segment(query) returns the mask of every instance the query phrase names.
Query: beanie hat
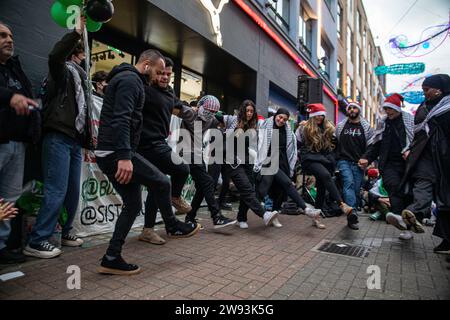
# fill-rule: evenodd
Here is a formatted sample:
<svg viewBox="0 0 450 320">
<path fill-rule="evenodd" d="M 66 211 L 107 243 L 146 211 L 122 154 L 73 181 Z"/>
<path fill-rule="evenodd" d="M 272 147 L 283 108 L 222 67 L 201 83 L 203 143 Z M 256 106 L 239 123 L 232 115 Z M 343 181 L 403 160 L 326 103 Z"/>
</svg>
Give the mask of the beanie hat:
<svg viewBox="0 0 450 320">
<path fill-rule="evenodd" d="M 215 113 L 219 111 L 220 109 L 220 103 L 218 99 L 214 96 L 210 95 L 206 95 L 200 99 L 198 103 L 198 107 L 204 107 L 202 108 L 213 113 Z"/>
<path fill-rule="evenodd" d="M 369 178 L 377 178 L 379 175 L 379 170 L 375 168 L 372 168 L 368 170 L 367 174 Z"/>
<path fill-rule="evenodd" d="M 440 89 L 443 93 L 445 95 L 447 95 L 450 91 L 450 76 L 446 74 L 436 74 L 426 78 L 422 84 L 422 87 L 427 87 L 436 89 Z"/>
<path fill-rule="evenodd" d="M 324 104 L 317 103 L 316 104 L 312 104 L 308 105 L 308 112 L 310 117 L 320 116 L 321 115 L 326 116 L 326 108 L 322 105 Z"/>
<path fill-rule="evenodd" d="M 281 114 L 287 115 L 289 119 L 290 116 L 290 112 L 287 109 L 283 108 L 279 108 L 276 113 L 275 116 L 277 116 Z"/>
<path fill-rule="evenodd" d="M 399 112 L 403 111 L 401 109 L 403 105 L 404 97 L 397 93 L 394 93 L 385 100 L 383 104 L 383 108 L 390 108 Z"/>
<path fill-rule="evenodd" d="M 355 107 L 361 112 L 362 112 L 362 108 L 361 105 L 355 102 L 353 102 L 349 103 L 346 107 L 347 112 L 348 110 L 348 108 L 351 107 Z"/>
</svg>

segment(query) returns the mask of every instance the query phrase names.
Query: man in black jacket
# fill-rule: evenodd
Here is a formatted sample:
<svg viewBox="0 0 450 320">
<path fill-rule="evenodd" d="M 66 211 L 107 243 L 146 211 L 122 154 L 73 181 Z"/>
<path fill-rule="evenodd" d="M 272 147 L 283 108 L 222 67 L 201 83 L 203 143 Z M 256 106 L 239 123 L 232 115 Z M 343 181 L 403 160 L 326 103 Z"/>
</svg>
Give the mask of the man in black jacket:
<svg viewBox="0 0 450 320">
<path fill-rule="evenodd" d="M 85 53 L 81 41 L 86 18 L 82 17 L 80 27 L 64 36 L 60 41 L 56 43 L 49 55 L 49 73 L 47 86 L 48 95 L 44 102 L 43 118 L 43 128 L 44 136 L 42 148 L 42 159 L 44 183 L 44 196 L 40 210 L 30 236 L 30 240 L 24 251 L 26 255 L 46 259 L 58 256 L 63 252 L 48 241 L 53 234 L 58 221 L 61 207 L 64 206 L 68 214 L 68 219 L 62 230 L 62 246 L 78 247 L 83 244 L 83 240 L 70 233 L 79 202 L 80 182 L 82 158 L 81 150 L 83 142 L 87 134 L 87 105 L 91 103 L 88 92 L 91 88 L 84 69 L 80 66 L 85 58 Z"/>
<path fill-rule="evenodd" d="M 31 110 L 38 105 L 32 99 L 32 91 L 30 82 L 23 71 L 18 58 L 13 56 L 14 52 L 14 44 L 12 32 L 8 26 L 0 21 L 0 199 L 3 198 L 8 202 L 14 203 L 21 196 L 23 183 L 26 142 L 32 142 L 33 134 L 30 130 L 33 126 L 34 121 L 39 119 L 39 113 Z M 10 221 L 0 221 L 0 264 L 13 263 L 19 263 L 25 260 L 23 254 L 16 254 L 6 249 L 6 242 L 9 236 L 11 230 Z"/>
<path fill-rule="evenodd" d="M 157 50 L 148 50 L 142 53 L 136 67 L 125 63 L 114 68 L 111 72 L 108 79 L 108 89 L 105 95 L 100 121 L 97 151 L 96 152 L 97 162 L 102 171 L 107 175 L 116 190 L 121 196 L 124 204 L 123 209 L 116 223 L 115 229 L 107 251 L 102 260 L 99 272 L 105 274 L 128 275 L 139 273 L 141 269 L 136 265 L 126 263 L 121 255 L 122 247 L 135 219 L 142 207 L 142 185 L 146 186 L 153 195 L 160 210 L 169 236 L 174 238 L 191 236 L 198 232 L 199 226 L 178 221 L 172 211 L 170 196 L 170 182 L 168 178 L 137 151 L 143 128 L 143 117 L 142 113 L 145 99 L 144 87 L 154 73 L 164 72 L 164 58 Z"/>
</svg>

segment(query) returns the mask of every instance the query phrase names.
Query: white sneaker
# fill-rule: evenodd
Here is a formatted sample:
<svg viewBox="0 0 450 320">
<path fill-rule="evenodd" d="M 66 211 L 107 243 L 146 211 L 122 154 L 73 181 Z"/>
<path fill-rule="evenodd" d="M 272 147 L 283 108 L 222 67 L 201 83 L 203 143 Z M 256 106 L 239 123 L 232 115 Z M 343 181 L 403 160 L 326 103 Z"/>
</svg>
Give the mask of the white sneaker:
<svg viewBox="0 0 450 320">
<path fill-rule="evenodd" d="M 391 212 L 390 212 L 386 214 L 386 222 L 392 225 L 398 229 L 402 231 L 406 231 L 407 230 L 407 226 L 400 215 L 397 215 Z"/>
<path fill-rule="evenodd" d="M 69 234 L 61 237 L 61 244 L 62 246 L 75 247 L 81 247 L 84 242 L 82 239 L 71 234 Z"/>
<path fill-rule="evenodd" d="M 24 255 L 35 257 L 43 259 L 50 259 L 58 256 L 61 255 L 62 251 L 47 241 L 44 241 L 37 245 L 32 245 L 28 244 L 23 251 Z"/>
<path fill-rule="evenodd" d="M 400 233 L 399 238 L 401 240 L 409 240 L 413 238 L 413 234 L 409 231 L 405 231 Z"/>
<path fill-rule="evenodd" d="M 242 229 L 248 229 L 249 227 L 247 223 L 248 222 L 239 222 L 238 226 Z"/>
<path fill-rule="evenodd" d="M 274 211 L 270 212 L 265 212 L 263 218 L 264 222 L 266 226 L 270 226 L 275 218 L 277 218 L 278 214 L 278 211 Z"/>
<path fill-rule="evenodd" d="M 279 218 L 274 218 L 272 222 L 272 225 L 277 228 L 281 228 L 282 226 L 282 225 L 278 219 Z"/>
<path fill-rule="evenodd" d="M 314 209 L 307 207 L 304 211 L 306 216 L 308 216 L 310 218 L 314 219 L 318 218 L 321 212 L 321 210 L 319 209 Z"/>
</svg>

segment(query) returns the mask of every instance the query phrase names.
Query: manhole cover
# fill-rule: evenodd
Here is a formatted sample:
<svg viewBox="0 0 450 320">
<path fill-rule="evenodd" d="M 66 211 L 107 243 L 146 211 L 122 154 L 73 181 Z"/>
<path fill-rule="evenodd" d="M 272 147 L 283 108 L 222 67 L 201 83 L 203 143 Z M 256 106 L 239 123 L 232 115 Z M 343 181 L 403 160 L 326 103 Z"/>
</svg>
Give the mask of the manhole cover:
<svg viewBox="0 0 450 320">
<path fill-rule="evenodd" d="M 339 243 L 335 243 L 326 241 L 316 250 L 323 252 L 342 255 L 353 257 L 363 258 L 368 257 L 370 249 L 369 247 Z"/>
</svg>

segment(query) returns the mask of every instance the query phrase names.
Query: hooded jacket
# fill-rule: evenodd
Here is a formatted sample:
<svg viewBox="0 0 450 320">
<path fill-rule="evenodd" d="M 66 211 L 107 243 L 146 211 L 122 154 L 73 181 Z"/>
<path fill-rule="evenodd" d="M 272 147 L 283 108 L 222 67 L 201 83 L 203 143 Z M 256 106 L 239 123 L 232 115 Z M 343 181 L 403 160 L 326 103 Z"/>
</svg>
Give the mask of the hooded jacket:
<svg viewBox="0 0 450 320">
<path fill-rule="evenodd" d="M 108 77 L 108 86 L 105 93 L 100 119 L 97 150 L 104 151 L 114 151 L 117 160 L 129 160 L 131 159 L 139 144 L 143 121 L 142 114 L 145 96 L 144 89 L 144 85 L 146 81 L 145 77 L 139 73 L 135 67 L 127 63 L 123 63 L 113 68 Z"/>
</svg>

